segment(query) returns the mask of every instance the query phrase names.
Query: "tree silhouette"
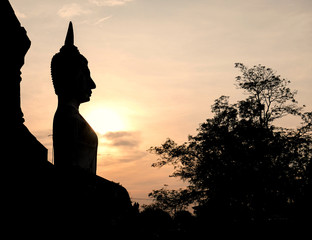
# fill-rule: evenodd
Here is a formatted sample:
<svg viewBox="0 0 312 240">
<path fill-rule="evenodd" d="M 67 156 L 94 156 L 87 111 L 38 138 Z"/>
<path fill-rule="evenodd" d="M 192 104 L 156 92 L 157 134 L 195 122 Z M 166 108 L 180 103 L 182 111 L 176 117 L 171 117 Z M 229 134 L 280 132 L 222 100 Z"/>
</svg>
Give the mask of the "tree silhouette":
<svg viewBox="0 0 312 240">
<path fill-rule="evenodd" d="M 181 188 L 177 190 L 171 190 L 167 189 L 166 186 L 158 190 L 153 190 L 148 196 L 155 199 L 155 201 L 153 204 L 143 207 L 151 207 L 155 209 L 160 209 L 164 211 L 169 212 L 172 216 L 176 214 L 178 212 L 184 211 L 192 201 L 193 200 L 189 199 L 189 194 L 188 190 L 182 189 Z"/>
<path fill-rule="evenodd" d="M 248 93 L 247 98 L 234 104 L 229 104 L 229 97 L 223 96 L 215 100 L 212 109 L 214 116 L 199 125 L 197 136 L 189 136 L 188 141 L 180 145 L 168 138 L 160 147 L 151 147 L 149 151 L 159 156 L 159 160 L 151 166 L 160 167 L 170 164 L 174 166 L 173 177 L 177 177 L 189 183 L 187 188 L 183 190 L 155 190 L 150 195 L 164 209 L 171 207 L 174 212 L 174 196 L 184 196 L 176 198 L 176 205 L 185 206 L 191 203 L 196 204 L 195 211 L 197 215 L 215 222 L 267 222 L 276 219 L 288 219 L 296 202 L 304 193 L 304 188 L 308 182 L 307 171 L 311 157 L 312 142 L 311 137 L 311 113 L 302 113 L 302 108 L 297 106 L 297 102 L 294 98 L 296 92 L 290 90 L 287 86 L 290 82 L 275 75 L 273 70 L 260 65 L 249 69 L 242 64 L 235 64 L 241 70 L 243 75 L 237 78 L 238 86 Z M 301 117 L 303 121 L 298 129 L 287 129 L 274 126 L 273 121 L 288 114 L 293 114 Z M 170 205 L 166 204 L 170 201 Z"/>
<path fill-rule="evenodd" d="M 259 64 L 251 68 L 246 67 L 243 63 L 235 63 L 235 68 L 240 68 L 242 75 L 236 77 L 237 86 L 245 90 L 249 95 L 245 101 L 241 103 L 242 110 L 241 114 L 246 114 L 250 117 L 258 118 L 260 124 L 266 126 L 274 120 L 282 117 L 288 114 L 298 114 L 302 108 L 298 107 L 295 98 L 297 91 L 292 91 L 287 87 L 290 81 L 280 77 L 275 71 Z M 252 112 L 244 112 L 244 110 L 251 110 L 250 107 L 252 107 Z M 250 104 L 251 106 L 246 106 L 246 104 Z"/>
</svg>

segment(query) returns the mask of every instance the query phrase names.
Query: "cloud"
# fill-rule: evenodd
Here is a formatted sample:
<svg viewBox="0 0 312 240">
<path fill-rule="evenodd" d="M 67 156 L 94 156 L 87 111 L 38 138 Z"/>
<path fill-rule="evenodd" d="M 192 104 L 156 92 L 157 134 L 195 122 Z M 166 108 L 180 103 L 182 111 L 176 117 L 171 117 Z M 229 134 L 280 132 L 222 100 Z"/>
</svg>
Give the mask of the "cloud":
<svg viewBox="0 0 312 240">
<path fill-rule="evenodd" d="M 146 151 L 138 150 L 137 151 L 127 152 L 123 154 L 119 155 L 105 154 L 98 154 L 97 163 L 98 168 L 101 168 L 105 166 L 109 166 L 119 164 L 134 163 L 138 161 L 140 161 L 146 157 L 148 153 Z"/>
<path fill-rule="evenodd" d="M 95 22 L 95 25 L 99 24 L 111 18 L 112 16 L 111 14 L 110 16 L 104 17 Z"/>
<path fill-rule="evenodd" d="M 83 15 L 91 13 L 91 11 L 87 9 L 85 9 L 80 5 L 76 3 L 70 3 L 72 4 L 67 4 L 62 7 L 58 12 L 58 15 L 63 18 L 71 18 L 71 17 Z"/>
<path fill-rule="evenodd" d="M 108 139 L 108 145 L 114 147 L 120 147 L 135 148 L 139 146 L 141 141 L 140 140 L 140 135 L 138 132 L 120 131 L 118 132 L 109 132 L 101 136 L 104 137 L 107 141 Z"/>
<path fill-rule="evenodd" d="M 103 135 L 105 137 L 108 139 L 120 138 L 123 137 L 128 136 L 132 136 L 133 134 L 133 132 L 125 131 L 119 131 L 115 132 L 109 132 Z"/>
<path fill-rule="evenodd" d="M 98 155 L 98 167 L 105 166 L 116 164 L 123 164 L 132 163 L 142 159 L 148 153 L 144 150 L 140 149 L 141 140 L 141 136 L 140 132 L 122 131 L 117 132 L 109 132 L 102 135 L 98 135 L 100 139 L 100 143 Z"/>
<path fill-rule="evenodd" d="M 88 1 L 98 6 L 121 6 L 127 4 L 128 2 L 132 2 L 134 0 L 90 0 Z"/>
</svg>

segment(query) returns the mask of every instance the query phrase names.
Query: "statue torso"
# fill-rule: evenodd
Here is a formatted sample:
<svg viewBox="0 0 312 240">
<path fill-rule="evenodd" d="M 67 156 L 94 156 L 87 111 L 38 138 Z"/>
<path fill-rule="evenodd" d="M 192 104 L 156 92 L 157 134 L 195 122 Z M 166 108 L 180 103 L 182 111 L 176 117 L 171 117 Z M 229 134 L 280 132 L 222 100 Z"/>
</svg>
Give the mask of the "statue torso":
<svg viewBox="0 0 312 240">
<path fill-rule="evenodd" d="M 62 106 L 57 109 L 54 117 L 53 128 L 54 163 L 57 166 L 68 168 L 73 168 L 77 167 L 86 170 L 96 175 L 97 153 L 98 139 L 96 134 L 87 122 L 80 114 L 77 109 L 71 106 Z"/>
</svg>

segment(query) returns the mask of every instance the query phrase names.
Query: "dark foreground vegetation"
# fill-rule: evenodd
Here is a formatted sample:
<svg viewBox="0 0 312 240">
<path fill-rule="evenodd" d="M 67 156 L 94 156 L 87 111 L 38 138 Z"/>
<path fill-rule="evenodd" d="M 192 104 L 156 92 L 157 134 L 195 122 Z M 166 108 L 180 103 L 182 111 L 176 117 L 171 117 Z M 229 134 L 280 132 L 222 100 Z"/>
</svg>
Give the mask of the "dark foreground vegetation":
<svg viewBox="0 0 312 240">
<path fill-rule="evenodd" d="M 270 68 L 260 65 L 249 68 L 239 62 L 235 66 L 242 73 L 235 78 L 237 87 L 244 90 L 246 98 L 230 105 L 228 96 L 222 96 L 215 101 L 211 108 L 213 116 L 200 125 L 195 136 L 189 136 L 187 142 L 179 144 L 168 138 L 162 145 L 150 148 L 150 152 L 159 156 L 153 167 L 161 167 L 165 165 L 171 165 L 175 168 L 171 176 L 179 178 L 189 185 L 184 189 L 176 189 L 170 190 L 165 187 L 154 191 L 148 195 L 154 200 L 153 204 L 146 206 L 141 214 L 144 218 L 148 214 L 163 218 L 160 222 L 168 227 L 175 223 L 174 229 L 185 236 L 190 232 L 207 231 L 212 231 L 221 227 L 225 232 L 228 225 L 237 230 L 241 228 L 252 230 L 261 226 L 261 230 L 281 227 L 289 230 L 311 223 L 311 200 L 312 112 L 304 112 L 304 105 L 300 107 L 295 98 L 297 92 L 289 88 L 290 81 L 280 77 Z M 294 116 L 298 118 L 297 128 L 286 128 L 275 125 L 277 119 L 287 119 L 288 116 Z M 193 215 L 184 211 L 191 207 L 195 210 Z"/>
</svg>

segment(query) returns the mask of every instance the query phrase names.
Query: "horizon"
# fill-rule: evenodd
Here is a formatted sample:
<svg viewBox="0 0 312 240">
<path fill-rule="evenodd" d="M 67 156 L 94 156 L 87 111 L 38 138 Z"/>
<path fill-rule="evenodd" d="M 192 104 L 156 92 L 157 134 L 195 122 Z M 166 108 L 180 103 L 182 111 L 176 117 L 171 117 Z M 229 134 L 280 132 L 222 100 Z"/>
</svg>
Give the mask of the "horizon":
<svg viewBox="0 0 312 240">
<path fill-rule="evenodd" d="M 97 133 L 99 139 L 97 175 L 122 184 L 129 192 L 131 199 L 140 203 L 146 201 L 148 193 L 167 184 L 173 189 L 184 186 L 183 182 L 168 177 L 172 172 L 172 168 L 168 167 L 157 169 L 150 167 L 157 157 L 145 152 L 149 147 L 160 145 L 169 137 L 180 143 L 186 141 L 189 134 L 195 134 L 197 126 L 211 116 L 210 107 L 215 99 L 222 95 L 229 95 L 231 104 L 244 97 L 243 92 L 235 87 L 235 77 L 241 73 L 233 67 L 235 62 L 241 62 L 248 66 L 261 64 L 276 70 L 277 74 L 291 81 L 290 88 L 298 90 L 297 98 L 300 105 L 306 104 L 306 111 L 311 110 L 311 98 L 310 91 L 312 87 L 311 75 L 312 5 L 310 1 L 235 1 L 230 2 L 224 1 L 157 1 L 157 3 L 143 0 L 107 0 L 47 1 L 32 0 L 27 2 L 20 0 L 11 0 L 10 2 L 21 24 L 25 28 L 32 43 L 25 59 L 25 64 L 22 69 L 21 95 L 22 109 L 27 127 L 48 150 L 49 161 L 53 162 L 52 153 L 52 123 L 57 104 L 50 74 L 50 62 L 52 57 L 63 45 L 69 21 L 73 22 L 75 37 L 75 44 L 83 55 L 88 59 L 91 75 L 97 86 L 94 90 L 90 102 L 80 105 L 81 115 L 87 120 Z M 280 123 L 290 127 L 295 127 L 299 124 L 291 118 Z"/>
</svg>

